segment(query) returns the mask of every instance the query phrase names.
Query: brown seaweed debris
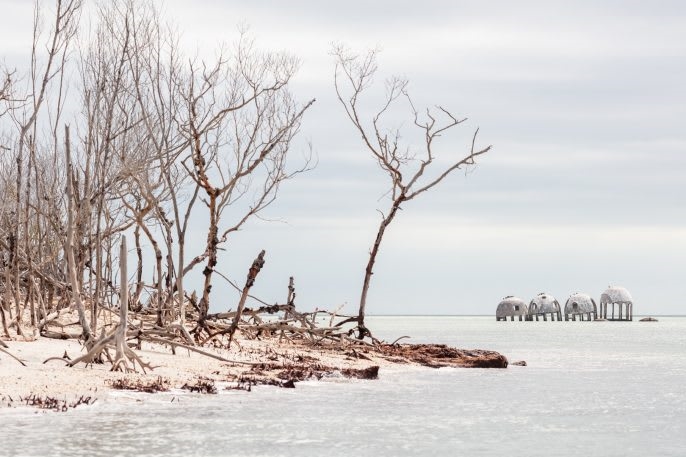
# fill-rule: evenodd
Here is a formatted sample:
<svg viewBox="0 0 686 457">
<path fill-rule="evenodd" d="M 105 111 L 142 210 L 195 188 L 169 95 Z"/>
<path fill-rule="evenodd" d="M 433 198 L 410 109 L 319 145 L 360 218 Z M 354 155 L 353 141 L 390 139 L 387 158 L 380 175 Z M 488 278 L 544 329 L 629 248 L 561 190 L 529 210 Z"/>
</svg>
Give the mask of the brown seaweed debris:
<svg viewBox="0 0 686 457">
<path fill-rule="evenodd" d="M 49 396 L 43 396 L 32 394 L 27 397 L 23 398 L 20 397 L 20 402 L 28 406 L 32 406 L 40 409 L 51 410 L 57 412 L 65 412 L 70 408 L 75 408 L 81 405 L 92 405 L 97 400 L 90 396 L 80 396 L 77 400 L 70 402 Z M 11 403 L 7 405 L 11 407 Z"/>
<path fill-rule="evenodd" d="M 468 350 L 458 349 L 442 344 L 418 344 L 388 345 L 378 346 L 378 350 L 383 356 L 396 358 L 401 357 L 410 362 L 414 362 L 425 366 L 437 368 L 444 367 L 489 368 L 505 368 L 509 365 L 507 358 L 498 352 L 482 350 Z"/>
<path fill-rule="evenodd" d="M 326 376 L 330 376 L 338 372 L 343 376 L 347 378 L 364 379 L 370 380 L 378 378 L 379 366 L 377 365 L 359 369 L 355 368 L 348 368 L 342 369 L 319 364 L 311 365 L 292 365 L 277 374 L 278 379 L 293 381 L 296 382 L 311 379 L 315 379 L 319 380 Z"/>
<path fill-rule="evenodd" d="M 123 378 L 111 381 L 110 385 L 113 389 L 124 390 L 130 390 L 148 393 L 165 392 L 169 391 L 170 385 L 170 380 L 161 377 L 158 377 L 157 379 L 147 382 L 139 380 L 133 380 L 129 378 Z"/>
<path fill-rule="evenodd" d="M 217 389 L 215 385 L 213 380 L 208 379 L 198 378 L 193 386 L 187 383 L 182 386 L 181 389 L 188 390 L 192 393 L 213 394 L 217 394 Z"/>
<path fill-rule="evenodd" d="M 238 383 L 230 389 L 239 390 L 250 390 L 251 385 L 270 385 L 285 388 L 294 388 L 297 382 L 308 380 L 320 380 L 327 376 L 332 376 L 338 373 L 344 377 L 349 378 L 372 380 L 378 378 L 379 366 L 376 365 L 364 368 L 341 368 L 315 363 L 294 364 L 292 363 L 281 364 L 277 363 L 262 363 L 252 367 L 249 376 L 242 376 L 238 379 Z"/>
<path fill-rule="evenodd" d="M 360 369 L 350 368 L 341 370 L 342 375 L 347 378 L 351 378 L 371 380 L 378 378 L 379 369 L 379 365 L 374 365 L 366 368 Z"/>
</svg>

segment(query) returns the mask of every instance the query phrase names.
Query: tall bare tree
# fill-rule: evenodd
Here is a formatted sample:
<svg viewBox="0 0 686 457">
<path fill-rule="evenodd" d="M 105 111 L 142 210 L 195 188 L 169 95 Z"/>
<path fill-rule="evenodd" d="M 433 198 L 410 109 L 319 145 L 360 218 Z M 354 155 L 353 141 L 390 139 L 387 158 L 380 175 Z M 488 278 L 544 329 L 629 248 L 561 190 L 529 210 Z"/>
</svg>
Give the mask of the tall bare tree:
<svg viewBox="0 0 686 457">
<path fill-rule="evenodd" d="M 313 99 L 301 107 L 289 92 L 289 83 L 298 66 L 296 58 L 284 54 L 262 53 L 255 50 L 252 42 L 243 35 L 230 59 L 220 56 L 213 65 L 191 63 L 183 98 L 186 116 L 178 120 L 190 143 L 190 156 L 183 162 L 188 173 L 199 188 L 208 212 L 208 228 L 205 250 L 184 266 L 184 274 L 205 260 L 203 289 L 199 307 L 198 330 L 202 330 L 209 309 L 212 276 L 217 264 L 218 247 L 227 240 L 230 234 L 237 231 L 252 217 L 258 214 L 275 200 L 280 184 L 309 168 L 309 158 L 299 167 L 290 170 L 286 159 L 293 139 L 299 129 L 303 115 L 315 101 Z M 230 222 L 222 222 L 222 218 L 231 209 Z"/>
<path fill-rule="evenodd" d="M 30 307 L 31 324 L 36 325 L 37 313 L 34 304 L 35 288 L 34 243 L 29 234 L 37 229 L 36 220 L 31 217 L 31 201 L 35 196 L 31 187 L 39 178 L 36 170 L 39 124 L 39 119 L 59 120 L 62 115 L 62 90 L 65 73 L 65 64 L 76 34 L 81 6 L 81 0 L 56 0 L 54 16 L 44 40 L 39 3 L 35 6 L 29 70 L 21 85 L 12 80 L 12 74 L 6 73 L 3 92 L 12 85 L 14 92 L 10 98 L 5 93 L 0 99 L 8 103 L 2 112 L 8 113 L 13 125 L 9 150 L 16 165 L 14 170 L 15 186 L 12 192 L 14 207 L 9 214 L 6 237 L 7 260 L 5 264 L 5 297 L 14 301 L 17 334 L 22 334 L 22 318 L 27 302 Z"/>
<path fill-rule="evenodd" d="M 466 118 L 459 119 L 439 105 L 435 110 L 427 109 L 421 114 L 415 107 L 407 91 L 408 80 L 395 77 L 386 81 L 385 97 L 377 110 L 369 115 L 360 108 L 360 100 L 371 85 L 377 72 L 377 51 L 371 51 L 363 55 L 353 54 L 342 46 L 336 46 L 331 50 L 336 62 L 334 79 L 336 94 L 350 121 L 362 138 L 363 144 L 390 181 L 389 195 L 390 205 L 382 215 L 375 239 L 371 249 L 365 270 L 357 317 L 358 335 L 360 339 L 370 334 L 365 324 L 367 298 L 374 266 L 386 230 L 395 218 L 402 205 L 425 193 L 439 184 L 454 171 L 475 164 L 476 157 L 489 151 L 491 146 L 481 148 L 476 146 L 478 127 L 474 132 L 470 146 L 447 166 L 436 165 L 436 140 L 449 130 L 464 122 Z M 402 142 L 401 127 L 388 127 L 390 114 L 401 101 L 406 101 L 412 121 L 412 126 L 419 130 L 423 144 L 417 150 Z"/>
</svg>

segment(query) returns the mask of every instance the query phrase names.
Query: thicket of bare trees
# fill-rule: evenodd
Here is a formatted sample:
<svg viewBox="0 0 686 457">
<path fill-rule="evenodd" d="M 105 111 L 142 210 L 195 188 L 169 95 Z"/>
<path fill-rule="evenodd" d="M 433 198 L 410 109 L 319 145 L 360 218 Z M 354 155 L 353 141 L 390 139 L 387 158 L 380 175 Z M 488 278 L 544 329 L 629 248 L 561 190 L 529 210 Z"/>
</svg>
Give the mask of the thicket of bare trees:
<svg viewBox="0 0 686 457">
<path fill-rule="evenodd" d="M 173 27 L 165 25 L 153 1 L 133 0 L 95 3 L 92 27 L 83 27 L 81 15 L 84 6 L 80 0 L 56 0 L 52 14 L 36 11 L 29 68 L 25 74 L 7 68 L 0 83 L 1 125 L 0 190 L 4 196 L 0 212 L 0 248 L 2 252 L 2 303 L 0 307 L 4 336 L 34 332 L 56 338 L 81 337 L 88 348 L 100 348 L 105 337 L 97 333 L 121 306 L 147 316 L 154 335 L 179 336 L 190 346 L 213 334 L 220 324 L 207 322 L 218 249 L 230 236 L 274 201 L 282 183 L 311 168 L 310 159 L 286 161 L 304 115 L 315 100 L 300 104 L 290 93 L 289 84 L 299 65 L 293 55 L 260 52 L 244 32 L 232 49 L 221 50 L 213 62 L 182 56 Z M 119 296 L 129 279 L 117 279 L 120 240 L 127 233 L 133 234 L 136 264 L 132 288 L 125 304 Z M 200 253 L 186 253 L 189 220 L 206 216 L 206 245 Z M 183 278 L 196 268 L 203 268 L 204 282 L 200 298 L 185 293 Z M 60 313 L 76 308 L 80 327 L 77 333 L 53 325 Z M 151 273 L 144 246 L 152 246 L 154 265 Z M 121 349 L 114 366 L 126 366 Z M 97 351 L 87 359 L 98 360 L 104 353 Z M 190 315 L 194 326 L 185 329 Z"/>
</svg>

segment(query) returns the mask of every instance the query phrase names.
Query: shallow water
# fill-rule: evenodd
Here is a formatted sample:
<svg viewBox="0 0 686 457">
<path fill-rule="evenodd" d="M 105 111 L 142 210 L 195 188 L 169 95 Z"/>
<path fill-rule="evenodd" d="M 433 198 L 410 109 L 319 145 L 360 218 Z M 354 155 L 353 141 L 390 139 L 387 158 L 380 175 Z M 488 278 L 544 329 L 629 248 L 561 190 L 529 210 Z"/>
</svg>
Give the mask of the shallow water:
<svg viewBox="0 0 686 457">
<path fill-rule="evenodd" d="M 207 396 L 174 393 L 153 395 L 115 392 L 114 398 L 61 414 L 22 409 L 0 410 L 0 456 L 85 456 L 118 455 L 156 456 L 343 456 L 416 456 L 421 455 L 514 456 L 686 456 L 686 317 L 661 318 L 658 323 L 582 322 L 497 322 L 492 317 L 373 317 L 368 323 L 378 337 L 391 340 L 403 335 L 413 335 L 407 342 L 440 342 L 464 348 L 494 349 L 506 354 L 510 361 L 527 360 L 528 367 L 511 366 L 507 370 L 399 368 L 382 370 L 379 381 L 350 381 L 338 378 L 320 382 L 297 383 L 297 389 L 257 388 L 252 393 L 228 392 Z"/>
</svg>

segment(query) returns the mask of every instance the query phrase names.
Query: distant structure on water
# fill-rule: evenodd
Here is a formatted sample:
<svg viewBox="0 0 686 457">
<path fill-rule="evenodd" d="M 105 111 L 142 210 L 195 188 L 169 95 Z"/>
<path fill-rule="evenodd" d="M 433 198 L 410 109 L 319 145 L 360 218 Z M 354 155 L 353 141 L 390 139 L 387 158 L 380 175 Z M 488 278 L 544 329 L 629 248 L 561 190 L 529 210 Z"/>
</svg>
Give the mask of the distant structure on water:
<svg viewBox="0 0 686 457">
<path fill-rule="evenodd" d="M 564 321 L 583 321 L 601 320 L 624 321 L 633 321 L 633 300 L 630 293 L 624 287 L 611 286 L 602 293 L 599 304 L 599 310 L 595 301 L 590 295 L 582 293 L 573 293 L 567 300 L 564 307 Z M 506 296 L 498 305 L 496 312 L 496 321 L 516 320 L 523 321 L 543 320 L 562 321 L 562 312 L 559 302 L 550 294 L 543 292 L 535 296 L 528 305 L 520 298 L 513 296 Z"/>
<path fill-rule="evenodd" d="M 586 320 L 594 320 L 598 318 L 597 311 L 597 306 L 594 300 L 589 295 L 581 293 L 573 293 L 568 299 L 564 308 L 565 321 L 569 320 L 576 321 L 578 317 L 580 321 Z"/>
<path fill-rule="evenodd" d="M 546 293 L 540 293 L 532 299 L 529 305 L 529 312 L 530 320 L 534 320 L 538 321 L 540 316 L 545 322 L 549 316 L 552 321 L 560 321 L 562 320 L 559 302 L 551 295 Z"/>
<path fill-rule="evenodd" d="M 608 320 L 631 321 L 633 320 L 633 300 L 630 293 L 625 288 L 616 286 L 611 286 L 602 293 L 600 300 L 600 313 L 601 317 Z M 608 317 L 608 310 L 610 304 L 611 306 L 611 312 Z M 615 305 L 617 308 L 617 314 L 615 317 Z"/>
<path fill-rule="evenodd" d="M 496 317 L 497 321 L 506 320 L 509 316 L 511 321 L 514 321 L 516 316 L 521 321 L 528 318 L 528 306 L 522 299 L 512 296 L 506 296 L 499 304 L 496 311 Z"/>
</svg>

